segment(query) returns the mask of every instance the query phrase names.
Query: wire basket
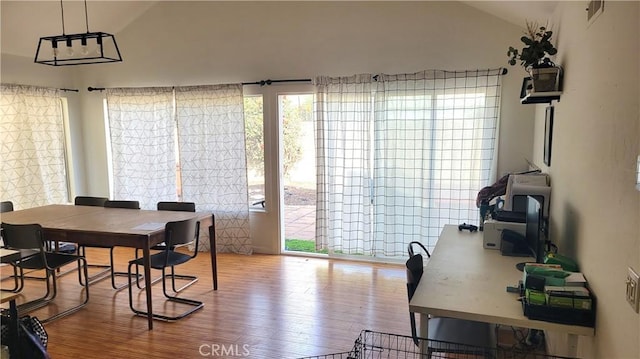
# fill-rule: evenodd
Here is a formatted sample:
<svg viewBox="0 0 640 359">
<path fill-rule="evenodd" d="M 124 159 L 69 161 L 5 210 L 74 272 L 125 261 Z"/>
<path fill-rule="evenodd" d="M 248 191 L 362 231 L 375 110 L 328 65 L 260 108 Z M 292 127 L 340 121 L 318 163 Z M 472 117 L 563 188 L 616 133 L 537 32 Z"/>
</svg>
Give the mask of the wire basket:
<svg viewBox="0 0 640 359">
<path fill-rule="evenodd" d="M 318 356 L 306 357 L 300 359 L 311 359 L 315 358 L 322 359 L 393 359 L 434 358 L 463 359 L 481 358 L 504 359 L 570 359 L 566 357 L 553 356 L 533 351 L 528 351 L 515 348 L 488 348 L 455 343 L 431 340 L 419 339 L 420 345 L 416 345 L 412 337 L 408 336 L 363 330 L 357 339 L 351 351 Z M 425 347 L 425 354 L 421 353 L 421 346 Z"/>
</svg>

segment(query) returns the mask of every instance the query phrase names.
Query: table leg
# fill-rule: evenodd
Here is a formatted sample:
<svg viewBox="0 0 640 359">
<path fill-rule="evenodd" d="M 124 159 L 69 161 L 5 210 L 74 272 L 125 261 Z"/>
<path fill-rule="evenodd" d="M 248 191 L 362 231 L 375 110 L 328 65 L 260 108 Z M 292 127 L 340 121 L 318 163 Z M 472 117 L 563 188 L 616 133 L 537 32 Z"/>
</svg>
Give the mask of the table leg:
<svg viewBox="0 0 640 359">
<path fill-rule="evenodd" d="M 213 224 L 209 227 L 210 247 L 211 263 L 212 267 L 213 285 L 214 290 L 217 290 L 218 286 L 217 271 L 217 257 L 216 246 L 215 229 L 215 225 Z"/>
<path fill-rule="evenodd" d="M 428 325 L 429 315 L 427 314 L 421 313 L 420 316 L 420 326 L 418 336 L 421 338 L 428 338 Z M 428 340 L 422 340 L 420 343 L 420 352 L 423 356 L 428 354 L 428 347 L 429 345 Z"/>
<path fill-rule="evenodd" d="M 152 299 L 151 287 L 152 285 L 151 279 L 150 256 L 150 250 L 149 241 L 147 241 L 143 249 L 144 272 L 145 288 L 146 299 L 147 303 L 148 323 L 148 329 L 151 330 L 153 329 L 153 322 Z"/>
</svg>

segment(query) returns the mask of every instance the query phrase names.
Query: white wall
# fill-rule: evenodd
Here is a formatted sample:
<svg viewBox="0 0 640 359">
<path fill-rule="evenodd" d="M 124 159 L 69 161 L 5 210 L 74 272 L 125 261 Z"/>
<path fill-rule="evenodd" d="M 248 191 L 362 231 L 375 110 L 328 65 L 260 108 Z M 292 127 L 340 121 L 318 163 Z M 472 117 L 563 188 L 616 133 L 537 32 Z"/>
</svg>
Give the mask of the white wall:
<svg viewBox="0 0 640 359">
<path fill-rule="evenodd" d="M 632 310 L 625 300 L 625 279 L 628 266 L 640 271 L 640 192 L 635 190 L 635 176 L 636 160 L 640 152 L 640 70 L 640 10 L 638 2 L 622 2 L 606 1 L 603 14 L 588 28 L 583 2 L 563 2 L 557 11 L 553 26 L 557 31 L 558 63 L 564 67 L 564 91 L 560 101 L 555 104 L 555 118 L 551 167 L 545 168 L 542 159 L 545 105 L 537 105 L 534 148 L 534 161 L 550 173 L 552 184 L 551 211 L 551 240 L 558 244 L 561 253 L 576 257 L 598 299 L 596 337 L 589 339 L 581 338 L 579 356 L 587 358 L 640 358 L 640 316 Z M 562 341 L 559 335 L 552 335 L 552 340 Z"/>
</svg>

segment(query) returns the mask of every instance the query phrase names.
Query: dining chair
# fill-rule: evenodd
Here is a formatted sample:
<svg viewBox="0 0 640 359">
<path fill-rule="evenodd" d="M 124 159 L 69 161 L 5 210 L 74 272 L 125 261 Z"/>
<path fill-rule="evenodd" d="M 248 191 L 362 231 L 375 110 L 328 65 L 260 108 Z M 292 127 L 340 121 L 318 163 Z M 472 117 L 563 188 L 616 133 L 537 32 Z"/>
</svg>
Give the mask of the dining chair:
<svg viewBox="0 0 640 359">
<path fill-rule="evenodd" d="M 415 345 L 420 346 L 422 341 L 427 340 L 427 357 L 431 358 L 433 353 L 446 353 L 481 356 L 488 358 L 493 358 L 495 349 L 495 336 L 489 323 L 485 323 L 454 318 L 440 317 L 430 317 L 428 321 L 428 338 L 419 338 L 417 332 L 415 313 L 410 311 L 410 320 L 412 337 Z M 423 256 L 413 251 L 413 244 L 421 247 L 428 259 L 431 255 L 422 243 L 415 241 L 409 243 L 408 248 L 409 258 L 406 262 L 407 292 L 409 303 L 412 298 L 422 277 L 424 270 Z"/>
<path fill-rule="evenodd" d="M 71 243 L 60 243 L 63 244 L 56 249 L 60 252 L 72 254 L 76 252 L 76 248 L 75 244 Z M 12 201 L 2 201 L 0 204 L 0 213 L 10 212 L 14 211 L 14 205 Z M 50 249 L 54 248 L 52 242 L 46 240 L 45 245 L 46 249 Z M 39 279 L 43 280 L 46 278 L 36 277 L 29 277 L 35 279 Z"/>
<path fill-rule="evenodd" d="M 105 197 L 83 196 L 76 196 L 74 199 L 74 205 L 81 206 L 104 207 L 104 203 L 109 199 Z M 113 263 L 107 264 L 97 264 L 89 263 L 86 265 L 90 268 L 99 268 L 103 269 L 89 277 L 89 282 L 94 283 L 100 280 L 105 279 L 110 275 Z M 86 257 L 86 246 L 78 246 L 78 254 Z M 99 248 L 110 249 L 112 246 L 90 246 L 93 248 Z"/>
<path fill-rule="evenodd" d="M 13 275 L 11 276 L 14 280 L 14 287 L 11 289 L 5 288 L 1 288 L 0 290 L 4 291 L 13 292 L 17 292 L 21 290 L 19 282 L 18 273 L 18 268 L 10 262 L 1 261 L 2 263 L 11 265 L 13 269 Z M 14 211 L 14 206 L 12 201 L 2 201 L 0 204 L 0 213 L 10 212 Z M 20 258 L 24 258 L 28 257 L 37 253 L 37 251 L 30 249 L 20 249 Z M 32 276 L 26 276 L 26 275 L 22 278 L 26 278 L 44 280 L 44 277 Z M 2 247 L 5 247 L 3 237 L 2 230 L 0 227 L 0 239 L 2 239 Z"/>
<path fill-rule="evenodd" d="M 10 212 L 14 210 L 14 207 L 12 201 L 1 201 L 0 204 L 0 213 Z"/>
<path fill-rule="evenodd" d="M 128 276 L 128 272 L 118 271 L 115 270 L 114 252 L 115 247 L 108 247 L 110 250 L 110 264 L 111 282 L 112 286 L 115 290 L 119 290 L 123 289 L 131 284 L 130 280 L 126 283 L 121 285 L 117 285 L 115 279 L 118 276 Z M 131 209 L 135 209 L 139 210 L 140 206 L 139 201 L 131 200 L 108 200 L 104 202 L 104 208 L 116 208 Z M 144 277 L 140 274 L 136 274 L 138 281 Z"/>
<path fill-rule="evenodd" d="M 57 292 L 57 269 L 76 261 L 85 279 L 84 288 L 84 301 L 77 305 L 59 312 L 51 317 L 41 320 L 44 323 L 54 320 L 72 313 L 86 305 L 89 299 L 89 287 L 87 277 L 88 273 L 85 259 L 83 256 L 50 251 L 46 249 L 42 226 L 38 224 L 16 224 L 2 223 L 3 235 L 7 248 L 21 250 L 25 249 L 36 250 L 37 254 L 24 258 L 19 258 L 12 264 L 19 269 L 20 291 L 24 286 L 24 270 L 44 270 L 46 277 L 46 292 L 44 296 L 19 305 L 18 309 L 21 315 L 31 311 L 45 306 L 55 299 Z"/>
<path fill-rule="evenodd" d="M 172 290 L 177 293 L 192 285 L 198 281 L 198 277 L 194 275 L 184 275 L 176 274 L 173 266 L 171 266 L 171 275 L 167 275 L 171 278 Z M 195 202 L 183 202 L 161 201 L 157 203 L 157 210 L 162 211 L 174 211 L 195 212 L 196 210 Z M 163 242 L 152 247 L 151 249 L 163 251 L 166 250 L 166 243 Z M 179 288 L 176 288 L 176 279 L 188 281 L 188 282 Z M 197 251 L 197 248 L 193 249 Z"/>
<path fill-rule="evenodd" d="M 174 321 L 185 317 L 200 309 L 204 306 L 203 302 L 195 300 L 169 295 L 167 291 L 166 279 L 167 275 L 166 271 L 167 267 L 174 267 L 183 264 L 196 257 L 198 252 L 197 250 L 190 255 L 174 250 L 177 248 L 192 244 L 197 248 L 199 239 L 199 221 L 195 218 L 185 220 L 168 222 L 165 226 L 165 249 L 150 256 L 150 264 L 151 268 L 162 271 L 162 282 L 163 294 L 168 301 L 180 303 L 192 306 L 189 309 L 177 315 L 172 315 L 152 313 L 153 318 L 166 321 Z M 129 296 L 129 302 L 131 310 L 137 315 L 146 317 L 149 313 L 136 309 L 133 304 L 133 298 L 132 285 L 128 287 Z M 144 258 L 138 258 L 129 262 L 128 270 L 129 280 L 131 283 L 132 267 L 144 265 Z"/>
</svg>

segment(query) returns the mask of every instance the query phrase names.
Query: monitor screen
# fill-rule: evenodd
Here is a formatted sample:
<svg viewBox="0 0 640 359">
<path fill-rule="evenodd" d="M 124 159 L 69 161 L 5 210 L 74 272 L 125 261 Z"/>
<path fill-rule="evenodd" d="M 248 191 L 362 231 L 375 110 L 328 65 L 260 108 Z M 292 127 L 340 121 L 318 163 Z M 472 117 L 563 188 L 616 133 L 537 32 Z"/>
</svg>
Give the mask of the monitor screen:
<svg viewBox="0 0 640 359">
<path fill-rule="evenodd" d="M 542 198 L 536 198 L 532 196 L 527 196 L 526 227 L 526 241 L 532 255 L 536 259 L 536 263 L 543 263 L 545 254 L 545 243 L 546 243 L 544 231 L 543 215 L 541 211 L 543 207 Z"/>
</svg>

